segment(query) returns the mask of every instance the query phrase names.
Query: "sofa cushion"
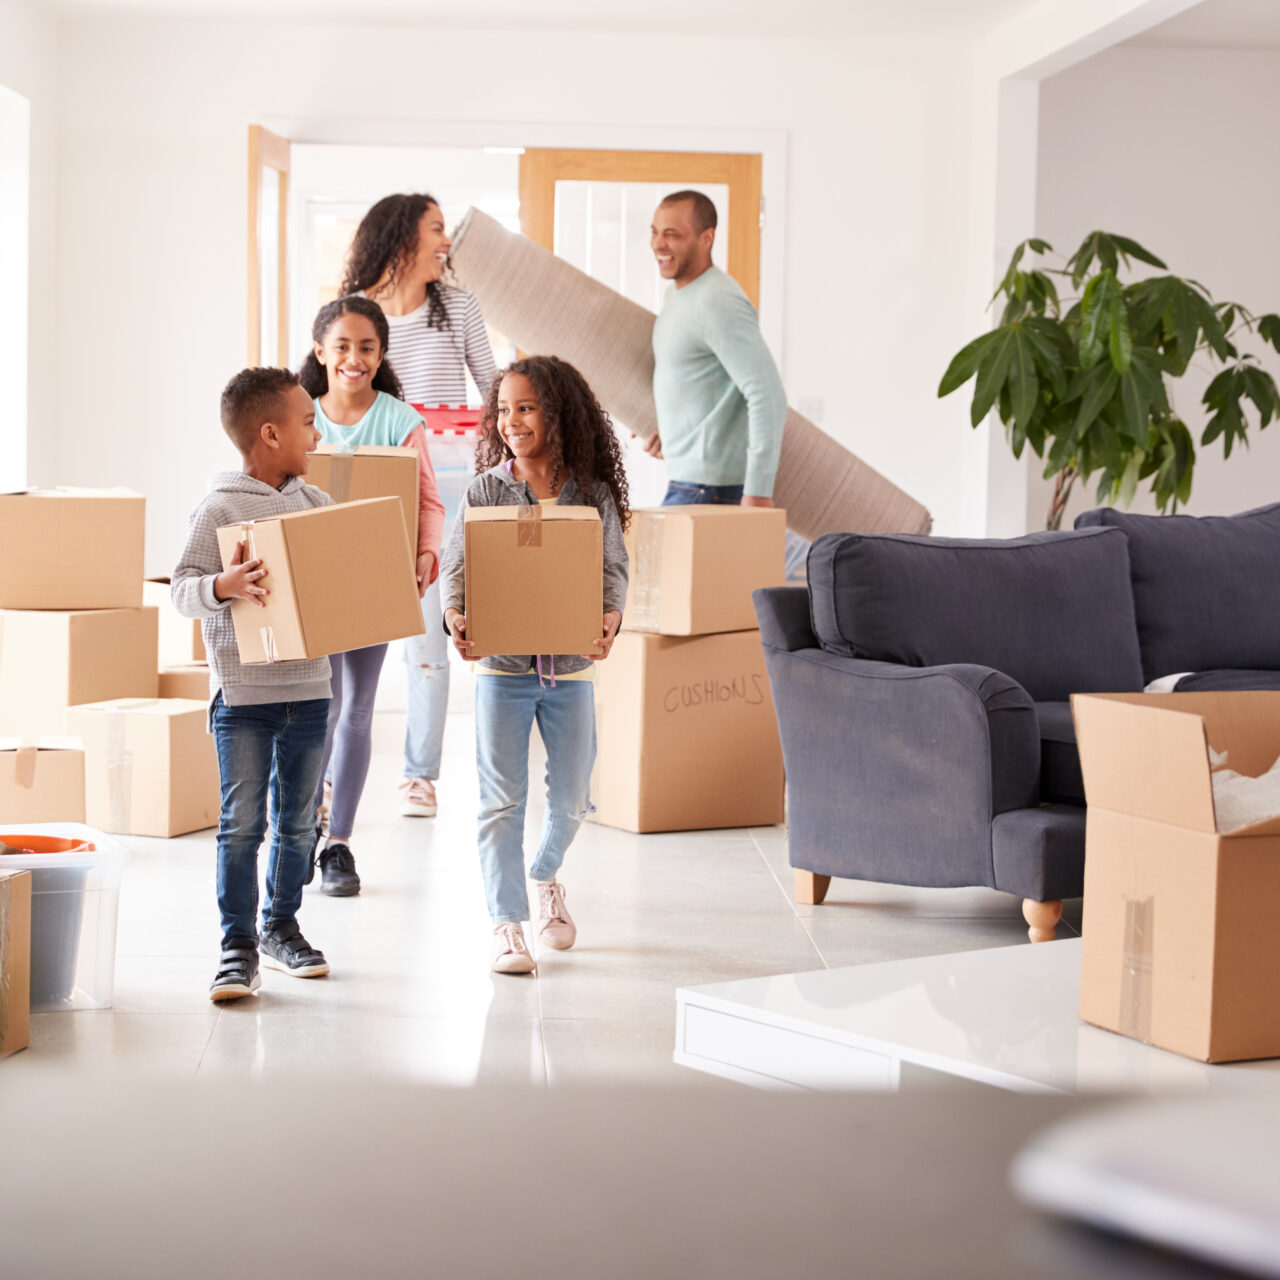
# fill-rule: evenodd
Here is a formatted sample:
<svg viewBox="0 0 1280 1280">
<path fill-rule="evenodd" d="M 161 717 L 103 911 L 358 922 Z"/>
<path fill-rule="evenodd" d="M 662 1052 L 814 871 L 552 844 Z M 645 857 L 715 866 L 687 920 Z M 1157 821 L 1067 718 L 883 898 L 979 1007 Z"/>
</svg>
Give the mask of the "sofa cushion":
<svg viewBox="0 0 1280 1280">
<path fill-rule="evenodd" d="M 1035 707 L 1039 730 L 1041 752 L 1040 793 L 1042 802 L 1082 805 L 1086 802 L 1073 718 L 1069 702 L 1036 702 Z"/>
<path fill-rule="evenodd" d="M 1108 507 L 1086 512 L 1076 519 L 1076 528 L 1116 527 L 1128 536 L 1136 619 L 1146 680 L 1176 673 L 1232 669 L 1280 670 L 1280 503 L 1228 517 L 1157 516 L 1132 515 Z"/>
<path fill-rule="evenodd" d="M 1175 692 L 1216 691 L 1241 691 L 1280 690 L 1280 671 L 1217 670 L 1189 674 L 1178 681 L 1175 687 Z"/>
<path fill-rule="evenodd" d="M 916 666 L 962 663 L 991 667 L 1012 677 L 1037 701 L 1065 701 L 1072 692 L 1131 692 L 1143 687 L 1125 537 L 1115 530 L 1094 529 L 1074 532 L 1038 533 L 1011 540 L 964 540 L 905 535 L 828 534 L 818 538 L 810 552 L 808 570 L 813 630 L 824 650 L 841 655 Z"/>
</svg>

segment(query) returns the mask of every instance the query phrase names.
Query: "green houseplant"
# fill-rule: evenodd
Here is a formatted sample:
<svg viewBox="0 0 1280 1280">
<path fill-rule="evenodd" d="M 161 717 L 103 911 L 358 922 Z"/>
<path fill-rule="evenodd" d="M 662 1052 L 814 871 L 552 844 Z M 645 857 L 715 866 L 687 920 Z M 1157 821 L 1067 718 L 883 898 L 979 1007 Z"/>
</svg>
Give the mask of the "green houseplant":
<svg viewBox="0 0 1280 1280">
<path fill-rule="evenodd" d="M 965 346 L 952 360 L 937 390 L 943 398 L 974 377 L 971 423 L 975 428 L 996 408 L 1016 458 L 1028 444 L 1045 463 L 1044 476 L 1055 480 L 1045 528 L 1058 530 L 1073 484 L 1099 474 L 1097 501 L 1129 505 L 1141 483 L 1149 480 L 1159 510 L 1167 513 L 1190 500 L 1196 449 L 1191 433 L 1176 411 L 1168 380 L 1180 378 L 1198 358 L 1217 370 L 1201 399 L 1210 416 L 1199 441 L 1204 447 L 1221 438 L 1226 458 L 1237 442 L 1247 447 L 1250 425 L 1244 402 L 1251 402 L 1261 430 L 1280 414 L 1280 393 L 1272 376 L 1237 343 L 1252 336 L 1280 351 L 1280 315 L 1255 316 L 1236 302 L 1217 302 L 1199 283 L 1166 273 L 1124 284 L 1119 273 L 1133 259 L 1164 272 L 1165 263 L 1131 239 L 1099 231 L 1089 234 L 1063 268 L 1023 265 L 1053 252 L 1049 243 L 1033 238 L 1020 243 L 992 300 L 1005 299 L 999 325 Z M 1077 297 L 1061 300 L 1054 276 L 1068 280 Z"/>
</svg>

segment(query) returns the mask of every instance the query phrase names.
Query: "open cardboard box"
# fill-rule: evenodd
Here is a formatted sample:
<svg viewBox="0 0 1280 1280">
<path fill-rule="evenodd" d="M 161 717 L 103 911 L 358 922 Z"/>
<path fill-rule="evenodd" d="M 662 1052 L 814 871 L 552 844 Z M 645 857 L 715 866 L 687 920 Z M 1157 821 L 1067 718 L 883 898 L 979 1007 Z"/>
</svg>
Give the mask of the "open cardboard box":
<svg viewBox="0 0 1280 1280">
<path fill-rule="evenodd" d="M 1280 1056 L 1280 816 L 1223 835 L 1217 830 L 1208 747 L 1228 752 L 1230 768 L 1257 777 L 1280 757 L 1280 692 L 1220 692 L 1216 693 L 1074 695 L 1072 704 L 1088 805 L 1080 1014 L 1086 1022 L 1207 1062 Z"/>
<path fill-rule="evenodd" d="M 415 573 L 398 498 L 384 497 L 310 509 L 220 528 L 217 533 L 224 568 L 230 565 L 238 541 L 246 540 L 247 559 L 261 558 L 268 572 L 262 583 L 269 591 L 264 608 L 242 598 L 232 601 L 231 611 L 241 662 L 247 665 L 315 658 L 423 633 L 424 627 Z"/>
<path fill-rule="evenodd" d="M 725 505 L 682 505 L 634 511 L 626 537 L 631 570 L 628 606 L 623 624 L 626 630 L 654 632 L 666 635 L 694 635 L 757 629 L 752 597 L 754 589 L 780 585 L 785 581 L 786 512 L 778 508 L 747 508 Z"/>
</svg>

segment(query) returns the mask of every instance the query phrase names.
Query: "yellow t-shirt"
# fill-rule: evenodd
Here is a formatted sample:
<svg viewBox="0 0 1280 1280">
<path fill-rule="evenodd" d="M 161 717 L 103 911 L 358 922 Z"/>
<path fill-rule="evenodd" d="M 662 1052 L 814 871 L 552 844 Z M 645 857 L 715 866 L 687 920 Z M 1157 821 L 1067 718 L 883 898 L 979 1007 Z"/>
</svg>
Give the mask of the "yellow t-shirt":
<svg viewBox="0 0 1280 1280">
<path fill-rule="evenodd" d="M 557 674 L 555 678 L 556 682 L 581 681 L 594 682 L 595 668 L 593 664 L 584 670 L 562 674 Z M 534 674 L 532 673 L 520 673 L 497 670 L 488 667 L 479 666 L 476 674 L 495 676 L 515 676 L 521 674 Z M 557 498 L 539 499 L 539 506 L 548 506 L 556 504 Z M 551 673 L 548 671 L 543 674 L 549 679 Z"/>
</svg>

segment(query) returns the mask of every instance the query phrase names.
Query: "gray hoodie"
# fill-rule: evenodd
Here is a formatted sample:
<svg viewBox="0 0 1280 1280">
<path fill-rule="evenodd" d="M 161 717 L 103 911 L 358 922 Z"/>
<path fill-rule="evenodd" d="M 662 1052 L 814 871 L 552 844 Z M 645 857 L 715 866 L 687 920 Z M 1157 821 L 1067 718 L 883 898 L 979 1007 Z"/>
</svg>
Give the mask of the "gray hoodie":
<svg viewBox="0 0 1280 1280">
<path fill-rule="evenodd" d="M 513 478 L 507 461 L 472 479 L 443 554 L 440 578 L 442 611 L 454 608 L 464 612 L 465 590 L 464 538 L 465 512 L 468 507 L 538 505 L 538 500 L 527 484 Z M 609 487 L 603 480 L 596 480 L 590 499 L 585 499 L 571 475 L 558 494 L 557 505 L 596 507 L 601 516 L 603 541 L 603 612 L 624 611 L 628 581 L 628 559 L 620 521 Z M 481 658 L 479 664 L 503 672 L 527 673 L 536 669 L 538 655 L 506 655 Z M 578 655 L 554 655 L 553 672 L 566 675 L 592 666 L 591 660 Z"/>
<path fill-rule="evenodd" d="M 246 666 L 241 664 L 228 601 L 216 600 L 213 581 L 223 569 L 216 534 L 219 527 L 332 504 L 331 496 L 293 476 L 279 489 L 239 472 L 222 472 L 212 477 L 208 494 L 190 517 L 187 541 L 180 562 L 172 573 L 171 596 L 176 609 L 186 617 L 203 619 L 202 630 L 211 674 L 211 701 L 220 688 L 225 705 L 233 706 L 305 701 L 331 697 L 329 658 Z M 262 583 L 270 590 L 270 574 Z"/>
</svg>

